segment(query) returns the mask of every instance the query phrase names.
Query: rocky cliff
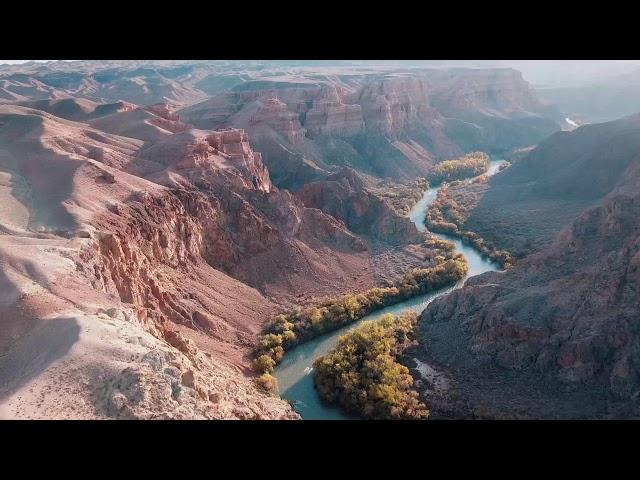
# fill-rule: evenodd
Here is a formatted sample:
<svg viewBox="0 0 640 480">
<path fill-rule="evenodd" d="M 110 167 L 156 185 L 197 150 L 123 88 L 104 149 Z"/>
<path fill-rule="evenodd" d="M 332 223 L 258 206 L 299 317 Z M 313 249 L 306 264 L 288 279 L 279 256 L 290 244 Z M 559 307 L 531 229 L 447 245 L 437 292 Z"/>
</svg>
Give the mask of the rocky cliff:
<svg viewBox="0 0 640 480">
<path fill-rule="evenodd" d="M 484 192 L 465 222 L 465 229 L 477 232 L 488 241 L 517 255 L 521 256 L 548 246 L 561 229 L 572 221 L 580 212 L 596 203 L 614 190 L 624 188 L 629 192 L 633 192 L 637 174 L 632 167 L 640 149 L 640 116 L 633 116 L 613 122 L 584 126 L 572 132 L 559 132 L 549 138 L 505 170 L 492 178 L 489 182 L 490 188 Z"/>
<path fill-rule="evenodd" d="M 217 128 L 221 126 L 233 126 L 248 129 L 262 150 L 270 153 L 264 158 L 279 186 L 296 189 L 311 179 L 317 179 L 313 169 L 331 173 L 337 167 L 346 166 L 377 176 L 406 180 L 425 175 L 434 163 L 443 158 L 449 158 L 470 150 L 498 151 L 503 152 L 534 143 L 559 129 L 547 107 L 537 100 L 535 93 L 516 71 L 509 70 L 459 70 L 447 71 L 422 71 L 410 74 L 370 75 L 337 84 L 331 81 L 283 82 L 249 82 L 181 111 L 186 120 L 201 128 Z M 300 178 L 290 175 L 292 170 L 300 174 Z"/>
<path fill-rule="evenodd" d="M 346 96 L 346 92 L 337 90 L 334 86 L 330 86 L 321 89 L 313 100 L 310 108 L 304 113 L 305 125 L 311 135 L 331 135 L 346 136 L 355 134 L 364 130 L 365 126 L 361 105 L 355 104 L 351 104 L 345 103 Z"/>
<path fill-rule="evenodd" d="M 353 169 L 345 169 L 334 174 L 328 176 L 326 180 L 308 183 L 295 193 L 307 207 L 317 208 L 344 222 L 351 231 L 363 235 L 370 236 L 382 241 L 397 245 L 420 243 L 421 235 L 408 217 L 399 215 L 390 205 L 367 189 L 362 179 Z"/>
<path fill-rule="evenodd" d="M 187 130 L 167 135 L 154 142 L 116 136 L 82 123 L 70 122 L 37 110 L 16 106 L 1 106 L 0 111 L 2 194 L 0 247 L 3 321 L 0 410 L 2 417 L 127 418 L 295 418 L 288 404 L 262 393 L 251 381 L 248 354 L 257 332 L 277 307 L 268 296 L 294 300 L 297 295 L 320 295 L 370 286 L 375 282 L 365 244 L 334 217 L 305 206 L 290 193 L 274 188 L 259 153 L 254 151 L 244 130 L 233 129 L 214 131 Z M 64 389 L 49 397 L 45 392 L 64 378 Z M 153 112 L 170 122 L 179 121 L 161 107 Z"/>
<path fill-rule="evenodd" d="M 299 143 L 305 136 L 306 130 L 302 128 L 297 114 L 287 109 L 287 105 L 276 97 L 272 97 L 262 101 L 258 101 L 255 110 L 251 115 L 248 121 L 248 126 L 256 129 L 264 125 L 286 138 L 287 142 L 293 144 Z"/>
<path fill-rule="evenodd" d="M 363 115 L 367 130 L 374 131 L 389 135 L 395 135 L 407 128 L 420 122 L 431 120 L 436 121 L 442 119 L 436 110 L 432 109 L 430 103 L 431 86 L 426 78 L 415 76 L 402 77 L 385 79 L 365 85 L 353 95 L 358 104 L 362 105 Z"/>
<path fill-rule="evenodd" d="M 434 365 L 446 365 L 468 401 L 506 413 L 518 412 L 533 416 L 572 418 L 583 416 L 624 417 L 638 415 L 635 399 L 640 389 L 638 350 L 640 344 L 634 325 L 640 295 L 638 269 L 640 226 L 637 222 L 640 203 L 638 117 L 600 125 L 596 125 L 552 138 L 496 180 L 493 188 L 527 178 L 526 188 L 521 186 L 517 199 L 544 194 L 545 202 L 537 204 L 547 213 L 538 213 L 537 222 L 550 221 L 549 211 L 568 197 L 588 200 L 592 205 L 567 222 L 546 246 L 520 260 L 509 271 L 487 273 L 469 280 L 463 288 L 435 300 L 422 314 L 421 343 Z M 519 385 L 522 392 L 509 403 L 490 395 L 489 390 L 496 387 L 497 378 L 506 386 Z M 523 394 L 527 389 L 539 405 L 535 406 Z M 608 191 L 607 195 L 598 201 L 598 196 Z"/>
</svg>

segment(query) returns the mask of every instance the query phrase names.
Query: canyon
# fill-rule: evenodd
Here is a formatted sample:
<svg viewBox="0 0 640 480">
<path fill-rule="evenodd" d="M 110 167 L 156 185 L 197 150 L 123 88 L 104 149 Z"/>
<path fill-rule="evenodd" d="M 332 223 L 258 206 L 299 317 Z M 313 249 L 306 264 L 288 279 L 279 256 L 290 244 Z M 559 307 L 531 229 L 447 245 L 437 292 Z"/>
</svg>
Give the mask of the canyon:
<svg viewBox="0 0 640 480">
<path fill-rule="evenodd" d="M 545 408 L 558 405 L 558 417 L 633 414 L 630 402 L 639 389 L 634 314 L 636 305 L 639 116 L 566 130 L 565 112 L 541 100 L 519 71 L 507 68 L 435 68 L 346 64 L 306 67 L 284 62 L 220 61 L 80 61 L 0 67 L 0 418 L 169 419 L 299 419 L 299 408 L 262 388 L 252 364 L 252 352 L 265 327 L 277 314 L 314 306 L 336 296 L 388 286 L 411 270 L 431 266 L 437 253 L 424 226 L 426 180 L 435 165 L 475 151 L 484 152 L 494 160 L 507 157 L 513 165 L 485 181 L 446 186 L 467 204 L 461 226 L 518 258 L 513 266 L 502 272 L 458 240 L 455 247 L 470 257 L 473 277 L 446 296 L 428 295 L 408 301 L 424 310 L 416 327 L 421 342 L 409 351 L 424 366 L 442 371 L 458 395 L 427 406 L 438 416 L 525 415 L 547 417 Z M 512 373 L 525 371 L 546 401 L 535 408 L 523 393 L 529 384 Z M 498 377 L 514 397 L 506 406 L 490 395 Z M 588 393 L 583 385 L 597 385 L 597 393 Z M 284 374 L 283 392 L 291 388 Z"/>
</svg>

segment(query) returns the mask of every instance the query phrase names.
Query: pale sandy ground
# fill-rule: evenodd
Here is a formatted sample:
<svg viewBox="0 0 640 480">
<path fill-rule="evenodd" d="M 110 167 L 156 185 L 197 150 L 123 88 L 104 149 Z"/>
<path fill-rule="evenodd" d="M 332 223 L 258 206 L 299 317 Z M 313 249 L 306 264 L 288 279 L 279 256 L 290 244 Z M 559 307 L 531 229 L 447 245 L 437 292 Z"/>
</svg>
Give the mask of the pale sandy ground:
<svg viewBox="0 0 640 480">
<path fill-rule="evenodd" d="M 75 264 L 66 257 L 89 239 L 68 240 L 23 238 L 0 235 L 0 326 L 3 332 L 0 350 L 0 418 L 286 418 L 291 416 L 288 406 L 278 399 L 257 394 L 249 379 L 237 374 L 237 370 L 214 360 L 195 348 L 183 352 L 154 337 L 132 321 L 133 312 L 96 293 L 75 270 Z"/>
<path fill-rule="evenodd" d="M 0 418 L 187 418 L 296 418 L 289 405 L 279 399 L 259 392 L 252 381 L 231 364 L 218 361 L 215 354 L 206 353 L 179 334 L 166 341 L 154 336 L 137 323 L 135 313 L 112 293 L 96 290 L 78 267 L 80 252 L 95 243 L 92 219 L 137 192 L 162 192 L 162 187 L 112 168 L 126 163 L 143 142 L 97 132 L 86 125 L 61 120 L 42 113 L 16 106 L 0 106 L 0 275 Z M 115 175 L 117 182 L 112 186 L 98 180 L 106 173 Z"/>
<path fill-rule="evenodd" d="M 0 172 L 0 229 L 4 228 L 24 230 L 27 226 L 29 218 L 29 213 L 27 208 L 15 198 L 11 191 L 17 187 L 16 175 L 8 172 Z"/>
<path fill-rule="evenodd" d="M 0 393 L 0 419 L 54 419 L 163 418 L 204 419 L 265 418 L 264 411 L 269 411 L 274 418 L 290 416 L 287 409 L 279 405 L 276 399 L 268 397 L 256 398 L 255 393 L 247 381 L 225 368 L 215 368 L 210 361 L 209 377 L 200 384 L 210 386 L 204 393 L 209 401 L 203 401 L 198 391 L 192 389 L 184 378 L 185 372 L 194 371 L 193 364 L 187 357 L 133 324 L 122 319 L 111 319 L 106 314 L 90 315 L 71 311 L 47 320 L 29 333 L 16 347 L 5 353 L 1 361 L 0 380 L 5 387 Z"/>
</svg>

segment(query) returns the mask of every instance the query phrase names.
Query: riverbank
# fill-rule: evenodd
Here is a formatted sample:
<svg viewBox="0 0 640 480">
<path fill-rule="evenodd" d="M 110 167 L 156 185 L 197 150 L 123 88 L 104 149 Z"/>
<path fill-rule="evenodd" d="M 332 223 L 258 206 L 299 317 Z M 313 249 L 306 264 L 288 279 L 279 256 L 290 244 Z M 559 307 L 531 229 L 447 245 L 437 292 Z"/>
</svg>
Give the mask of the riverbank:
<svg viewBox="0 0 640 480">
<path fill-rule="evenodd" d="M 403 275 L 389 286 L 372 288 L 364 292 L 345 295 L 327 300 L 316 306 L 296 310 L 279 315 L 265 327 L 254 353 L 254 366 L 261 375 L 258 382 L 266 391 L 276 391 L 276 383 L 271 376 L 274 368 L 284 357 L 285 352 L 305 342 L 354 322 L 373 312 L 423 294 L 454 284 L 467 274 L 467 263 L 463 255 L 456 253 L 453 244 L 435 239 L 425 241 L 431 252 L 431 267 L 411 270 Z"/>
<path fill-rule="evenodd" d="M 430 186 L 434 187 L 443 183 L 475 177 L 487 173 L 490 167 L 490 158 L 485 152 L 473 152 L 456 159 L 442 161 L 434 166 L 427 177 Z"/>
<path fill-rule="evenodd" d="M 433 237 L 452 242 L 457 252 L 466 257 L 468 269 L 467 274 L 453 285 L 415 297 L 372 313 L 353 323 L 333 332 L 322 335 L 288 351 L 274 371 L 274 375 L 278 382 L 281 397 L 291 402 L 303 419 L 316 419 L 337 420 L 354 418 L 334 406 L 322 401 L 315 388 L 312 374 L 314 361 L 334 349 L 339 337 L 352 330 L 365 321 L 379 318 L 385 314 L 400 315 L 409 311 L 422 312 L 432 300 L 462 286 L 467 278 L 489 271 L 498 270 L 499 266 L 468 245 L 464 245 L 460 239 L 441 234 L 434 234 Z M 425 191 L 422 197 L 410 211 L 409 217 L 420 231 L 426 231 L 424 221 L 428 207 L 437 195 L 437 188 L 432 188 Z M 498 171 L 501 161 L 493 161 L 486 175 L 492 175 Z"/>
<path fill-rule="evenodd" d="M 469 216 L 470 211 L 476 206 L 489 186 L 488 181 L 488 176 L 482 175 L 471 181 L 458 181 L 442 184 L 439 188 L 435 199 L 429 207 L 425 219 L 425 224 L 432 233 L 442 233 L 460 238 L 463 242 L 472 246 L 487 257 L 496 262 L 504 269 L 509 267 L 514 260 L 510 252 L 498 248 L 486 241 L 477 233 L 465 228 L 465 223 Z"/>
</svg>

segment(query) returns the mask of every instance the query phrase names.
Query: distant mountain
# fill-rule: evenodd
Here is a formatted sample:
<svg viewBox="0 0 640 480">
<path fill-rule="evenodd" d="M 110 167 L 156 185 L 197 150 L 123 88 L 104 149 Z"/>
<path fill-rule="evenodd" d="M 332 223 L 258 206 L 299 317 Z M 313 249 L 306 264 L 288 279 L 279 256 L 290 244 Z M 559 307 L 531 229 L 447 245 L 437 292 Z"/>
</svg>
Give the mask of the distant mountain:
<svg viewBox="0 0 640 480">
<path fill-rule="evenodd" d="M 595 84 L 573 87 L 538 89 L 538 93 L 544 100 L 554 104 L 573 119 L 581 123 L 605 122 L 640 112 L 640 69 L 626 74 L 607 79 Z"/>
<path fill-rule="evenodd" d="M 340 167 L 347 166 L 377 177 L 409 180 L 426 174 L 435 162 L 469 151 L 483 150 L 500 155 L 515 148 L 534 144 L 546 136 L 560 129 L 561 115 L 540 101 L 532 89 L 515 70 L 448 69 L 387 73 L 328 72 L 324 75 L 292 74 L 244 82 L 203 102 L 187 107 L 180 112 L 186 121 L 202 128 L 233 126 L 249 130 L 263 154 L 275 183 L 281 187 L 294 189 Z"/>
</svg>

